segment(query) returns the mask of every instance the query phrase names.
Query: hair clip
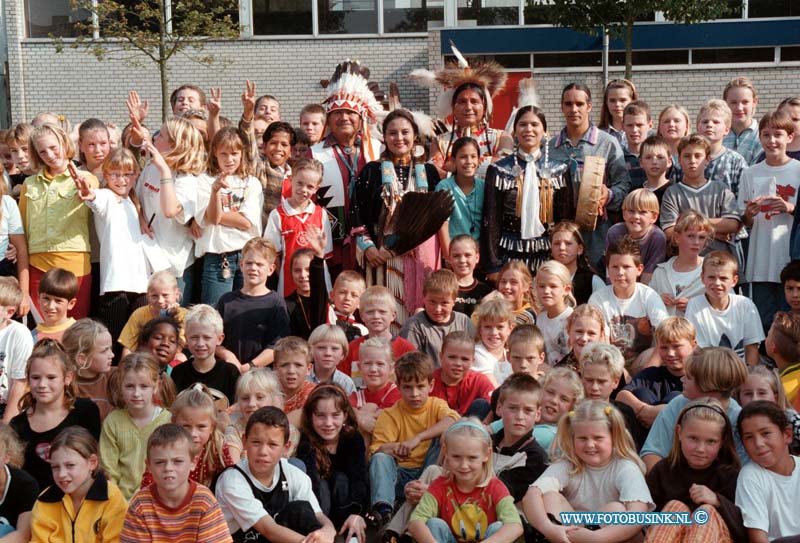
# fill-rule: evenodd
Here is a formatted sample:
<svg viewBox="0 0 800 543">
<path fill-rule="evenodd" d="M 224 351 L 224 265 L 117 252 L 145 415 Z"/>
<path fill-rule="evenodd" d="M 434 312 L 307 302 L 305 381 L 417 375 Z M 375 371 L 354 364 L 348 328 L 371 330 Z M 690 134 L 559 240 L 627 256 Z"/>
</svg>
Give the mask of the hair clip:
<svg viewBox="0 0 800 543">
<path fill-rule="evenodd" d="M 568 412 L 568 416 L 570 419 L 574 418 L 575 414 L 575 411 L 573 410 Z"/>
<path fill-rule="evenodd" d="M 606 416 L 610 416 L 612 412 L 612 408 L 613 409 L 611 405 L 607 405 L 604 409 Z"/>
<path fill-rule="evenodd" d="M 198 382 L 196 382 L 191 388 L 192 390 L 205 393 L 204 386 L 202 383 Z"/>
<path fill-rule="evenodd" d="M 65 121 L 65 117 L 64 115 L 60 115 L 59 114 L 58 119 L 60 122 L 64 122 Z"/>
</svg>

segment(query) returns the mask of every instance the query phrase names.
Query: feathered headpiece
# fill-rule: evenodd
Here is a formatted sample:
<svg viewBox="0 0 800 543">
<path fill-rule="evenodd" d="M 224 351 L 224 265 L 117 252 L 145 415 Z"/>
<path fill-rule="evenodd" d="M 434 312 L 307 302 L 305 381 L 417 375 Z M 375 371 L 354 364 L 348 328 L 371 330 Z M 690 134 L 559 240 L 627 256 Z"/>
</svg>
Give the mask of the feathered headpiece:
<svg viewBox="0 0 800 543">
<path fill-rule="evenodd" d="M 539 97 L 532 78 L 526 78 L 519 81 L 518 86 L 519 95 L 517 104 L 510 114 L 505 130 L 509 134 L 513 134 L 513 124 L 518 111 L 522 108 L 528 106 L 532 106 L 539 107 Z"/>
<path fill-rule="evenodd" d="M 472 83 L 484 90 L 487 102 L 486 113 L 487 117 L 491 115 L 492 109 L 492 98 L 503 89 L 507 76 L 502 67 L 497 62 L 491 61 L 474 62 L 471 66 L 451 40 L 450 44 L 452 52 L 458 61 L 447 64 L 443 69 L 436 72 L 424 69 L 418 69 L 411 72 L 408 77 L 420 84 L 431 88 L 436 87 L 441 87 L 445 90 L 440 97 L 437 106 L 438 115 L 443 119 L 452 114 L 452 101 L 454 92 L 457 88 L 466 83 Z"/>
<path fill-rule="evenodd" d="M 377 83 L 369 81 L 370 72 L 368 68 L 362 65 L 357 61 L 348 60 L 338 64 L 329 82 L 327 89 L 329 94 L 323 103 L 327 113 L 337 110 L 348 110 L 356 112 L 364 119 L 375 124 L 386 113 L 381 102 L 384 97 Z"/>
</svg>

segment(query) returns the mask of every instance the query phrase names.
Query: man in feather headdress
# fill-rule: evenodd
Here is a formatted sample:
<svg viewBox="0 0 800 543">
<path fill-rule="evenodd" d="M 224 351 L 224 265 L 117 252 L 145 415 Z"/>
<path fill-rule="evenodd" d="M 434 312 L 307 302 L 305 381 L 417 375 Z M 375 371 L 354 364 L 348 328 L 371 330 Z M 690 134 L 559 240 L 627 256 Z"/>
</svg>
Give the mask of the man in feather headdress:
<svg viewBox="0 0 800 543">
<path fill-rule="evenodd" d="M 312 157 L 323 163 L 324 171 L 323 179 L 317 194 L 317 203 L 325 208 L 330 215 L 334 249 L 328 265 L 333 280 L 341 270 L 355 268 L 352 248 L 345 244 L 347 211 L 349 207 L 350 188 L 355 182 L 358 174 L 365 164 L 378 158 L 381 150 L 381 142 L 369 135 L 369 123 L 375 123 L 384 112 L 383 107 L 377 99 L 369 83 L 369 70 L 357 62 L 348 60 L 338 65 L 328 87 L 329 96 L 323 103 L 327 113 L 326 123 L 330 133 L 311 149 Z"/>
</svg>

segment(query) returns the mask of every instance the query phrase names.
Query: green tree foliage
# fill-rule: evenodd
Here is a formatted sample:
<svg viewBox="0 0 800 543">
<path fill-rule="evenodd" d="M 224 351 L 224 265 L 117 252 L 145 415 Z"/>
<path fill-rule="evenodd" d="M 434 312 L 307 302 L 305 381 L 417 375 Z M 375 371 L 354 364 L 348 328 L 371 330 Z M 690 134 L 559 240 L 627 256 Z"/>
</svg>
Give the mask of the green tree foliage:
<svg viewBox="0 0 800 543">
<path fill-rule="evenodd" d="M 126 65 L 140 67 L 155 63 L 159 69 L 161 86 L 162 117 L 166 118 L 170 114 L 169 93 L 169 62 L 173 57 L 180 55 L 200 64 L 209 65 L 220 60 L 202 50 L 210 39 L 229 39 L 239 37 L 238 0 L 72 0 L 72 9 L 89 11 L 92 15 L 91 20 L 86 23 L 78 23 L 79 36 L 69 47 L 82 48 L 100 60 L 122 60 Z M 57 52 L 63 51 L 64 42 L 55 36 Z"/>
</svg>

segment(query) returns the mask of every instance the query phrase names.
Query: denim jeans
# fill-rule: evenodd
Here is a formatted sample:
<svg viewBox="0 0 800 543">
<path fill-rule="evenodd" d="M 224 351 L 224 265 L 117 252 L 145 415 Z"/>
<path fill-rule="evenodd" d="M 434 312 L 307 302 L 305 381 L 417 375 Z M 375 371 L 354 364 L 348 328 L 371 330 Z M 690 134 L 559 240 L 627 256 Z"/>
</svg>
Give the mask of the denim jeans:
<svg viewBox="0 0 800 543">
<path fill-rule="evenodd" d="M 775 315 L 776 311 L 789 311 L 790 309 L 786 301 L 783 287 L 781 283 L 759 282 L 753 282 L 748 284 L 750 297 L 758 309 L 764 333 L 768 333 Z M 748 294 L 747 289 L 744 294 Z"/>
<path fill-rule="evenodd" d="M 180 306 L 187 308 L 192 304 L 192 292 L 194 281 L 193 275 L 194 273 L 194 263 L 185 269 L 182 276 L 176 278 L 178 288 L 181 293 L 181 297 Z"/>
<path fill-rule="evenodd" d="M 431 518 L 426 523 L 426 525 L 437 542 L 442 543 L 459 543 L 447 522 L 440 518 Z M 497 521 L 488 526 L 482 539 L 486 539 L 503 527 L 503 522 Z M 478 539 L 474 538 L 475 534 L 464 534 L 466 539 L 478 541 Z"/>
<path fill-rule="evenodd" d="M 222 295 L 241 288 L 243 284 L 243 277 L 238 265 L 242 253 L 238 252 L 236 253 L 231 253 L 226 256 L 222 254 L 205 253 L 203 262 L 201 303 L 207 304 L 215 306 Z M 227 278 L 223 276 L 223 258 L 227 259 L 229 274 Z"/>
<path fill-rule="evenodd" d="M 440 450 L 439 439 L 432 439 L 424 460 L 423 465 L 417 468 L 408 468 L 400 467 L 397 460 L 391 455 L 384 453 L 375 453 L 369 463 L 369 473 L 371 492 L 371 505 L 373 506 L 378 503 L 383 503 L 393 507 L 397 498 L 400 502 L 404 501 L 404 488 L 407 483 L 420 477 L 426 467 L 437 463 Z"/>
</svg>

